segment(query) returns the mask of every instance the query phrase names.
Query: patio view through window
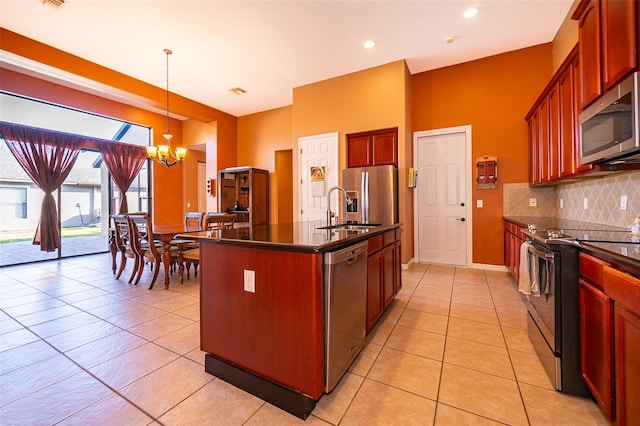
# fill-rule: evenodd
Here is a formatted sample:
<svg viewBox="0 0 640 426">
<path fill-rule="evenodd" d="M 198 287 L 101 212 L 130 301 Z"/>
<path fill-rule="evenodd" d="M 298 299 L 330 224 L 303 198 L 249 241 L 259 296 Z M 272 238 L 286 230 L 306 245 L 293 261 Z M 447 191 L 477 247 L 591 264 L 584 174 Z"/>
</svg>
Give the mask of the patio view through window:
<svg viewBox="0 0 640 426">
<path fill-rule="evenodd" d="M 0 266 L 108 251 L 108 233 L 110 213 L 116 212 L 122 195 L 113 183 L 100 153 L 96 151 L 82 150 L 70 173 L 59 190 L 53 194 L 58 210 L 62 242 L 61 248 L 53 252 L 41 252 L 40 246 L 31 244 L 39 220 L 43 194 L 18 163 L 4 141 L 0 139 Z M 151 142 L 151 132 L 149 128 L 63 107 L 0 92 L 0 120 L 6 122 L 146 146 Z M 148 164 L 145 164 L 127 193 L 128 211 L 149 211 L 150 194 Z"/>
</svg>

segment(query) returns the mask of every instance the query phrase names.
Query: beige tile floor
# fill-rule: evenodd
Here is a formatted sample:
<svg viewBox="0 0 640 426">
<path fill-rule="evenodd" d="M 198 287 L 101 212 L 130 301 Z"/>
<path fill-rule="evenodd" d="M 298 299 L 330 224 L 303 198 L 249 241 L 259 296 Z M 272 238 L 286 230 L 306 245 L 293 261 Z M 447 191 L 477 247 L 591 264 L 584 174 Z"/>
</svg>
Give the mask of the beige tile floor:
<svg viewBox="0 0 640 426">
<path fill-rule="evenodd" d="M 198 283 L 193 277 L 183 285 L 173 283 L 168 291 L 160 284 L 150 291 L 145 288 L 150 275 L 147 271 L 137 287 L 113 278 L 108 255 L 96 255 L 0 269 L 0 424 L 5 425 L 289 425 L 304 423 L 300 420 L 263 401 L 204 372 L 204 355 L 199 349 Z M 403 273 L 403 288 L 367 340 L 367 345 L 333 393 L 324 396 L 305 423 L 317 425 L 488 425 L 492 424 L 571 425 L 608 425 L 594 402 L 554 391 L 534 353 L 527 336 L 524 305 L 507 273 L 427 265 L 414 265 Z"/>
</svg>

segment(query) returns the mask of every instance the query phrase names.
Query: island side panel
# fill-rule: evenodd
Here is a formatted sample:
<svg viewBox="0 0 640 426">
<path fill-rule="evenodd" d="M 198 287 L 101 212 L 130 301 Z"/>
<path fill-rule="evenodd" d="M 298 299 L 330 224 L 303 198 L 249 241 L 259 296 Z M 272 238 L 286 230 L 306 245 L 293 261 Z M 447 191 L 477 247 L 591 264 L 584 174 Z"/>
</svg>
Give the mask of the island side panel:
<svg viewBox="0 0 640 426">
<path fill-rule="evenodd" d="M 322 395 L 324 384 L 324 322 L 322 254 L 315 253 L 283 251 L 275 249 L 201 242 L 201 350 L 284 386 L 302 393 L 316 400 Z M 255 271 L 255 294 L 244 291 L 244 270 Z"/>
</svg>

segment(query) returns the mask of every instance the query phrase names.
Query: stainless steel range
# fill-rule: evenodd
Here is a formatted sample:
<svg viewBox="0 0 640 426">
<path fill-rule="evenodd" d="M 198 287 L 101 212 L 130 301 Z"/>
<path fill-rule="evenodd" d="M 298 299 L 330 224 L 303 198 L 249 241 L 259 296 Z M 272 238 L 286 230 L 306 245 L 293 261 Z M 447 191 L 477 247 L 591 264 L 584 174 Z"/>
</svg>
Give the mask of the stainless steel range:
<svg viewBox="0 0 640 426">
<path fill-rule="evenodd" d="M 583 382 L 580 369 L 579 312 L 578 280 L 579 276 L 579 247 L 571 236 L 556 230 L 539 230 L 532 227 L 523 231 L 528 238 L 527 254 L 522 259 L 529 275 L 530 289 L 521 284 L 521 291 L 527 293 L 528 322 L 529 337 L 546 371 L 557 390 L 567 393 L 581 396 L 590 397 L 590 393 Z"/>
</svg>

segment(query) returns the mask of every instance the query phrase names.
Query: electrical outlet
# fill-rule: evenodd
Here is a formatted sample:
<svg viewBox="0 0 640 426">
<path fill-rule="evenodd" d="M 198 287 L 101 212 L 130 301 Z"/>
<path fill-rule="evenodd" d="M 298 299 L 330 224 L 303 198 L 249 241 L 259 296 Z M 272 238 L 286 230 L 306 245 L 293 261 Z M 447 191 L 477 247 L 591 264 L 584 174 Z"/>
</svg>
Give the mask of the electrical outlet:
<svg viewBox="0 0 640 426">
<path fill-rule="evenodd" d="M 585 197 L 583 200 L 583 209 L 587 210 L 588 208 L 588 199 Z"/>
<path fill-rule="evenodd" d="M 622 195 L 620 201 L 620 209 L 621 211 L 625 211 L 627 210 L 628 198 L 626 195 Z"/>
<path fill-rule="evenodd" d="M 244 291 L 248 292 L 255 293 L 255 271 L 251 270 L 244 270 Z"/>
<path fill-rule="evenodd" d="M 477 208 L 483 208 L 483 200 L 479 199 L 477 201 Z"/>
<path fill-rule="evenodd" d="M 559 202 L 559 206 L 562 210 L 564 207 L 564 202 L 563 198 L 560 198 Z"/>
<path fill-rule="evenodd" d="M 529 206 L 534 207 L 538 206 L 537 205 L 537 199 L 535 198 L 530 198 L 529 201 Z"/>
</svg>

